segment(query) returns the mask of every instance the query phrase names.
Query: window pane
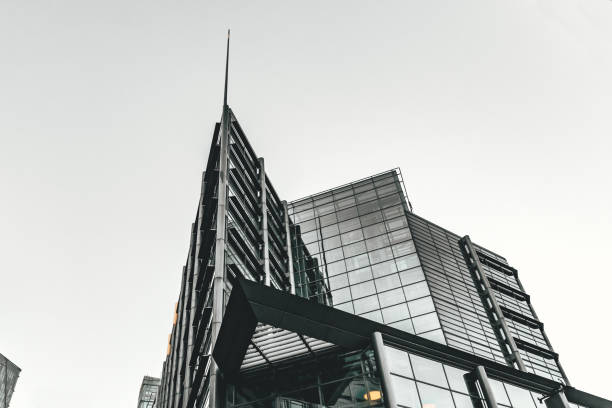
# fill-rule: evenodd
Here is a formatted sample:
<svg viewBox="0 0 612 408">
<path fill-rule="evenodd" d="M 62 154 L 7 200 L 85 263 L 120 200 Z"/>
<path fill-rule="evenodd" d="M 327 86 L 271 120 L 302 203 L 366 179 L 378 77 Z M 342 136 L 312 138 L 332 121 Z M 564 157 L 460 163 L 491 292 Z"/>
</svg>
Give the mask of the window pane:
<svg viewBox="0 0 612 408">
<path fill-rule="evenodd" d="M 358 256 L 351 258 L 346 259 L 347 270 L 351 270 L 356 269 L 370 265 L 369 264 L 369 260 L 367 254 L 363 254 Z"/>
<path fill-rule="evenodd" d="M 404 287 L 403 289 L 407 300 L 411 300 L 419 298 L 430 294 L 426 281 L 420 281 L 422 282 L 415 283 Z"/>
<path fill-rule="evenodd" d="M 334 237 L 326 239 L 323 240 L 323 247 L 327 250 L 329 250 L 337 248 L 341 246 L 341 243 L 340 236 L 334 236 Z"/>
<path fill-rule="evenodd" d="M 410 353 L 410 357 L 414 374 L 416 380 L 425 382 L 447 388 L 448 386 L 442 364 L 436 361 L 430 360 Z"/>
<path fill-rule="evenodd" d="M 358 229 L 353 231 L 347 232 L 341 235 L 343 245 L 347 245 L 356 242 L 361 241 L 363 238 L 363 234 L 361 229 Z"/>
<path fill-rule="evenodd" d="M 420 383 L 416 383 L 418 384 L 418 388 L 422 402 L 422 407 L 427 408 L 452 408 L 454 407 L 450 391 L 436 387 Z"/>
<path fill-rule="evenodd" d="M 355 198 L 352 196 L 339 200 L 335 201 L 335 206 L 337 210 L 342 210 L 351 207 L 355 205 Z"/>
<path fill-rule="evenodd" d="M 381 248 L 387 246 L 391 245 L 390 244 L 389 240 L 386 234 L 384 234 L 368 239 L 366 242 L 367 249 L 370 251 Z"/>
<path fill-rule="evenodd" d="M 381 277 L 393 273 L 397 271 L 397 269 L 396 265 L 394 261 L 391 260 L 389 261 L 377 264 L 372 266 L 372 271 L 374 275 L 374 277 Z"/>
<path fill-rule="evenodd" d="M 446 371 L 448 381 L 452 390 L 457 391 L 463 392 L 469 395 L 469 393 L 464 377 L 468 372 L 451 366 L 444 365 L 445 373 Z"/>
<path fill-rule="evenodd" d="M 347 232 L 361 227 L 360 222 L 358 218 L 355 218 L 350 220 L 341 222 L 342 223 L 337 224 L 341 233 Z"/>
<path fill-rule="evenodd" d="M 364 314 L 359 315 L 362 317 L 371 320 L 381 323 L 383 323 L 383 318 L 381 313 L 379 310 L 375 310 Z"/>
<path fill-rule="evenodd" d="M 506 388 L 512 404 L 513 408 L 535 408 L 535 404 L 530 394 L 527 390 L 509 384 L 505 384 Z"/>
<path fill-rule="evenodd" d="M 408 269 L 418 266 L 419 266 L 419 261 L 418 257 L 416 253 L 409 255 L 396 259 L 396 262 L 399 270 Z"/>
<path fill-rule="evenodd" d="M 343 258 L 344 256 L 341 248 L 336 248 L 338 249 L 328 250 L 330 251 L 325 251 L 325 260 L 330 263 L 333 262 L 337 261 Z"/>
<path fill-rule="evenodd" d="M 372 200 L 377 197 L 374 190 L 368 190 L 370 191 L 365 191 L 361 193 L 357 194 L 356 199 L 358 203 L 363 203 Z"/>
<path fill-rule="evenodd" d="M 395 257 L 399 257 L 410 254 L 414 253 L 416 251 L 415 248 L 414 244 L 412 240 L 408 240 L 398 244 L 393 245 L 392 250 L 393 248 L 393 253 Z"/>
<path fill-rule="evenodd" d="M 385 277 L 376 279 L 375 282 L 376 288 L 378 292 L 384 292 L 401 286 L 399 278 L 397 274 L 393 274 Z"/>
<path fill-rule="evenodd" d="M 327 197 L 325 198 L 320 200 L 316 200 L 315 204 L 318 206 L 315 209 L 316 214 L 320 216 L 334 212 L 335 210 L 334 206 L 332 202 L 329 202 L 333 199 L 331 197 Z"/>
<path fill-rule="evenodd" d="M 415 333 L 414 328 L 410 319 L 390 324 L 388 325 L 390 326 L 406 332 L 413 334 Z"/>
<path fill-rule="evenodd" d="M 343 303 L 346 301 L 351 300 L 351 297 L 349 288 L 344 288 L 331 292 L 334 304 L 338 304 Z"/>
<path fill-rule="evenodd" d="M 403 213 L 403 207 L 401 206 L 396 206 L 392 207 L 386 208 L 382 211 L 385 219 L 390 219 L 395 218 L 402 215 Z"/>
<path fill-rule="evenodd" d="M 354 314 L 354 311 L 352 302 L 347 302 L 337 306 L 335 304 L 334 307 L 340 310 L 346 311 L 346 312 Z"/>
<path fill-rule="evenodd" d="M 368 281 L 370 282 L 366 282 L 351 286 L 351 291 L 353 299 L 355 299 L 371 295 L 375 293 L 375 287 L 372 281 Z"/>
<path fill-rule="evenodd" d="M 452 393 L 456 408 L 473 408 L 474 406 L 470 397 L 466 395 L 454 392 Z"/>
<path fill-rule="evenodd" d="M 386 221 L 385 223 L 389 231 L 390 231 L 402 228 L 407 227 L 408 223 L 405 217 L 399 217 L 394 219 Z"/>
<path fill-rule="evenodd" d="M 407 377 L 413 378 L 412 370 L 407 352 L 397 349 L 393 347 L 386 346 L 384 347 L 389 365 L 390 371 L 394 373 L 400 374 Z"/>
<path fill-rule="evenodd" d="M 356 207 L 352 207 L 337 212 L 336 214 L 339 222 L 348 220 L 354 218 L 358 216 Z"/>
<path fill-rule="evenodd" d="M 415 330 L 417 334 L 440 328 L 440 325 L 436 314 L 436 312 L 428 314 L 419 316 L 412 319 Z"/>
<path fill-rule="evenodd" d="M 437 329 L 437 330 L 430 331 L 423 333 L 419 334 L 420 337 L 424 338 L 446 345 L 446 341 L 444 337 L 444 335 L 441 329 Z"/>
<path fill-rule="evenodd" d="M 351 257 L 360 254 L 365 253 L 366 251 L 365 243 L 362 241 L 346 246 L 343 247 L 344 255 L 346 257 Z"/>
<path fill-rule="evenodd" d="M 417 267 L 409 270 L 401 271 L 399 274 L 403 285 L 406 285 L 425 280 L 421 267 Z"/>
<path fill-rule="evenodd" d="M 379 224 L 374 224 L 367 227 L 363 228 L 363 232 L 365 237 L 368 238 L 374 237 L 385 233 L 386 231 L 385 227 L 383 223 L 377 223 Z"/>
<path fill-rule="evenodd" d="M 410 312 L 413 317 L 416 316 L 431 312 L 435 310 L 432 299 L 429 297 L 426 297 L 409 302 L 408 305 L 410 309 Z"/>
<path fill-rule="evenodd" d="M 379 199 L 379 202 L 382 208 L 388 207 L 396 205 L 401 204 L 401 199 L 399 195 L 398 194 L 395 194 Z"/>
<path fill-rule="evenodd" d="M 348 273 L 348 278 L 351 284 L 355 284 L 363 282 L 372 279 L 372 273 L 369 267 L 365 268 L 364 268 L 352 271 Z"/>
<path fill-rule="evenodd" d="M 329 281 L 330 289 L 333 290 L 348 286 L 348 279 L 346 275 L 347 274 L 339 274 L 341 275 L 334 276 L 329 278 Z"/>
<path fill-rule="evenodd" d="M 394 257 L 391 250 L 388 246 L 387 248 L 384 248 L 370 252 L 369 254 L 371 263 L 373 264 L 385 261 L 390 259 Z"/>
<path fill-rule="evenodd" d="M 338 274 L 341 273 L 346 272 L 346 267 L 344 261 L 338 261 L 340 262 L 331 263 L 327 265 L 327 269 L 328 273 L 329 276 L 333 276 Z"/>
<path fill-rule="evenodd" d="M 360 314 L 374 310 L 379 308 L 378 300 L 376 295 L 360 299 L 353 302 L 355 311 L 356 314 Z"/>
<path fill-rule="evenodd" d="M 330 226 L 322 228 L 321 230 L 321 234 L 323 238 L 327 238 L 339 234 L 339 230 L 338 225 L 335 224 Z"/>
<path fill-rule="evenodd" d="M 411 380 L 392 375 L 391 377 L 392 381 L 392 385 L 395 392 L 396 398 L 398 404 L 404 407 L 415 408 L 421 408 L 420 402 L 419 400 L 415 382 Z"/>
<path fill-rule="evenodd" d="M 498 381 L 493 379 L 489 379 L 489 382 L 493 392 L 495 398 L 497 403 L 499 404 L 510 405 L 510 402 L 506 393 L 504 386 L 501 382 Z"/>
<path fill-rule="evenodd" d="M 361 222 L 363 226 L 366 226 L 382 222 L 383 221 L 383 217 L 381 212 L 379 211 L 375 211 L 377 212 L 370 213 L 366 215 L 361 215 L 360 218 Z"/>
<path fill-rule="evenodd" d="M 370 201 L 366 203 L 359 205 L 358 206 L 358 210 L 359 214 L 363 215 L 376 211 L 380 208 L 378 203 L 375 199 L 374 201 Z"/>
<path fill-rule="evenodd" d="M 385 292 L 381 294 L 379 292 L 379 300 L 381 307 L 385 307 L 397 304 L 405 301 L 405 300 L 401 287 L 393 290 Z"/>
<path fill-rule="evenodd" d="M 398 243 L 406 240 L 411 238 L 411 234 L 409 230 L 410 229 L 404 229 L 393 231 L 389 233 L 389 236 L 391 243 Z"/>
<path fill-rule="evenodd" d="M 399 304 L 382 310 L 383 317 L 385 323 L 391 323 L 409 318 L 408 308 L 404 302 Z"/>
<path fill-rule="evenodd" d="M 331 214 L 324 215 L 319 218 L 319 220 L 322 228 L 323 227 L 324 227 L 337 223 L 337 218 L 335 213 Z"/>
</svg>

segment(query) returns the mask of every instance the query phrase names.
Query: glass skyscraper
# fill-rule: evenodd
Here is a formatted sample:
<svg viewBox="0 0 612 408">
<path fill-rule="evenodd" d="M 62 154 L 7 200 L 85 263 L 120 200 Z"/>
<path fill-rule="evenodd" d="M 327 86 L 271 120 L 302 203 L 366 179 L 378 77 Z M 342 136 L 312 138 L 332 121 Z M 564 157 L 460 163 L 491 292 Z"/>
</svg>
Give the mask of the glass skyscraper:
<svg viewBox="0 0 612 408">
<path fill-rule="evenodd" d="M 527 408 L 612 407 L 612 402 L 572 387 L 519 279 L 517 270 L 501 255 L 471 241 L 470 236 L 449 231 L 413 213 L 398 168 L 294 201 L 282 201 L 265 170 L 264 160 L 255 153 L 225 98 L 221 120 L 215 127 L 192 231 L 157 401 L 158 408 L 265 408 L 364 407 L 445 408 L 496 407 Z"/>
</svg>

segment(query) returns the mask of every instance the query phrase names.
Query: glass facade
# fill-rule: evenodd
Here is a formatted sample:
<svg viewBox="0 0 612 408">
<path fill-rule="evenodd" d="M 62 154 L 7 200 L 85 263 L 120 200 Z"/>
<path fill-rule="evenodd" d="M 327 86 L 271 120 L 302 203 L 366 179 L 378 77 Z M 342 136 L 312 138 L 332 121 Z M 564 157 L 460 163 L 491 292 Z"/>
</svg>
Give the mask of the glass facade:
<svg viewBox="0 0 612 408">
<path fill-rule="evenodd" d="M 410 212 L 407 216 L 409 225 L 440 320 L 448 345 L 505 364 L 507 358 L 494 330 L 494 324 L 485 308 L 486 300 L 481 297 L 460 247 L 460 236 L 442 228 Z M 512 337 L 518 346 L 518 350 L 527 371 L 563 382 L 567 382 L 558 363 L 558 357 L 551 347 L 543 330 L 543 325 L 538 321 L 530 302 L 530 298 L 524 291 L 515 269 L 509 266 L 506 259 L 476 244 L 476 252 L 484 273 L 492 289 L 492 294 L 499 305 L 505 322 L 509 330 L 508 335 Z"/>
<path fill-rule="evenodd" d="M 412 408 L 463 408 L 484 407 L 487 403 L 482 392 L 482 384 L 470 372 L 417 355 L 402 350 L 398 348 L 386 345 L 385 350 L 390 366 L 393 390 L 399 407 Z M 547 406 L 538 399 L 543 396 L 527 389 L 493 379 L 486 378 L 498 406 L 508 408 L 539 408 Z"/>
<path fill-rule="evenodd" d="M 342 310 L 444 343 L 445 342 L 409 227 L 406 215 L 408 210 L 399 175 L 395 170 L 303 199 L 289 203 L 288 212 L 292 222 L 292 250 L 297 294 L 309 298 L 323 299 L 324 303 Z M 310 287 L 316 287 L 318 291 L 311 291 Z"/>
<path fill-rule="evenodd" d="M 21 370 L 9 360 L 0 353 L 0 408 L 8 408 Z"/>
<path fill-rule="evenodd" d="M 382 393 L 376 363 L 371 349 L 340 353 L 331 353 L 318 357 L 316 363 L 309 359 L 250 374 L 242 378 L 240 382 L 232 383 L 226 387 L 226 402 L 228 407 L 235 408 L 267 407 L 274 408 L 347 407 L 382 407 Z"/>
<path fill-rule="evenodd" d="M 334 340 L 306 336 L 293 326 L 286 328 L 252 322 L 252 326 L 238 330 L 253 330 L 251 342 L 237 351 L 243 358 L 233 366 L 242 369 L 240 380 L 225 381 L 212 356 L 232 290 L 241 278 L 298 296 L 303 304 L 319 303 L 369 320 L 363 320 L 334 310 L 335 316 L 392 327 L 421 341 L 431 340 L 430 347 L 447 347 L 498 364 L 544 377 L 559 384 L 568 381 L 516 272 L 503 257 L 478 245 L 466 254 L 466 239 L 414 214 L 407 198 L 399 170 L 388 171 L 291 202 L 281 200 L 265 171 L 264 159 L 257 156 L 232 111 L 225 104 L 221 121 L 216 125 L 203 178 L 200 199 L 191 233 L 188 255 L 182 273 L 180 291 L 157 398 L 157 408 L 180 408 L 268 406 L 294 408 L 310 406 L 379 406 L 385 401 L 372 351 L 341 350 Z M 483 408 L 483 394 L 472 372 L 387 346 L 397 404 L 405 408 L 420 407 Z M 491 383 L 502 407 L 529 408 L 542 406 L 530 391 L 492 379 Z"/>
</svg>

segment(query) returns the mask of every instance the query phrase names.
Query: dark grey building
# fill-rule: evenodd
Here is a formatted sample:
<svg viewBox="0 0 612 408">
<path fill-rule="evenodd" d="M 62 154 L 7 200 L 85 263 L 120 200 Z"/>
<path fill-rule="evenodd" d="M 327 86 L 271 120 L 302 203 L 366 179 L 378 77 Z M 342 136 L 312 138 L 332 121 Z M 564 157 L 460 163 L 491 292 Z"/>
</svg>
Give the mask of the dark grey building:
<svg viewBox="0 0 612 408">
<path fill-rule="evenodd" d="M 141 385 L 139 393 L 138 402 L 137 408 L 154 408 L 160 384 L 160 379 L 158 378 L 148 376 L 144 376 Z"/>
<path fill-rule="evenodd" d="M 503 256 L 471 241 L 466 234 L 455 234 L 413 213 L 399 170 L 391 170 L 295 201 L 284 202 L 274 189 L 262 159 L 254 151 L 227 102 L 227 77 L 222 119 L 215 127 L 194 222 L 166 359 L 163 368 L 158 404 L 160 408 L 224 407 L 228 408 L 273 407 L 293 408 L 336 407 L 436 408 L 501 407 L 521 408 L 585 406 L 595 408 L 612 407 L 612 403 L 572 387 L 518 277 L 518 273 Z"/>
<path fill-rule="evenodd" d="M 20 373 L 21 369 L 0 353 L 0 408 L 8 408 Z"/>
</svg>

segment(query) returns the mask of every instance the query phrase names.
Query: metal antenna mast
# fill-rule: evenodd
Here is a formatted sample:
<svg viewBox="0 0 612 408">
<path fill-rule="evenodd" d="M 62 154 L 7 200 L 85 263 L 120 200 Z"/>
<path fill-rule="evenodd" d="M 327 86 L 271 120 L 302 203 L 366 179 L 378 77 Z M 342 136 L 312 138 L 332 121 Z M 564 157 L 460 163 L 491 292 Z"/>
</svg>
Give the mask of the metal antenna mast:
<svg viewBox="0 0 612 408">
<path fill-rule="evenodd" d="M 228 80 L 228 73 L 229 55 L 230 35 L 230 30 L 228 29 L 227 45 L 226 58 L 225 77 L 224 98 L 224 107 L 227 106 L 227 100 Z"/>
</svg>

